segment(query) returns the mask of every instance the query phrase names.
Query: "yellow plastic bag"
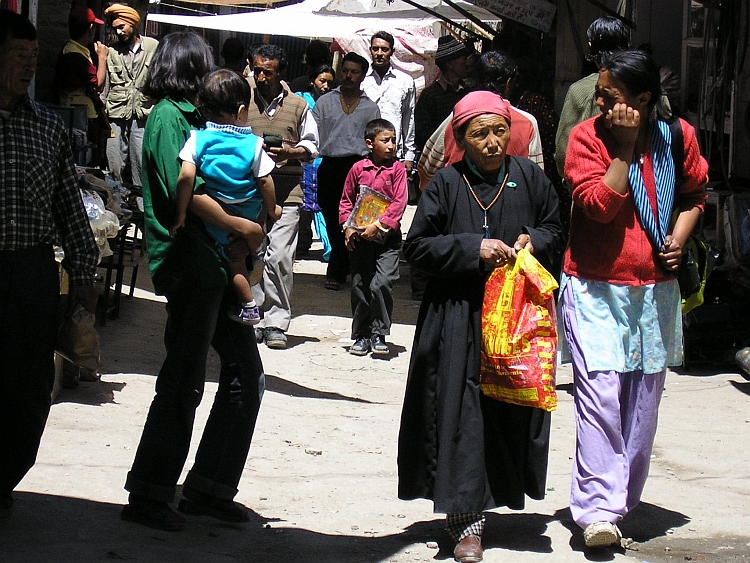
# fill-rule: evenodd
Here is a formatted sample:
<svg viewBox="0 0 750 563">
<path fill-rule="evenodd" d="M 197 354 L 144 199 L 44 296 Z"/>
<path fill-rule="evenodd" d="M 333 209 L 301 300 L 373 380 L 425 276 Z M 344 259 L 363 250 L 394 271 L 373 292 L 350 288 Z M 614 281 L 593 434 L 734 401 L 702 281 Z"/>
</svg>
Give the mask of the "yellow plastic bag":
<svg viewBox="0 0 750 563">
<path fill-rule="evenodd" d="M 555 384 L 557 337 L 556 315 L 553 294 L 558 285 L 554 279 L 527 250 L 520 250 L 514 264 L 507 263 L 495 269 L 486 282 L 482 314 L 482 335 L 483 347 L 481 355 L 480 388 L 486 396 L 505 402 L 552 411 L 556 409 L 557 403 Z"/>
</svg>

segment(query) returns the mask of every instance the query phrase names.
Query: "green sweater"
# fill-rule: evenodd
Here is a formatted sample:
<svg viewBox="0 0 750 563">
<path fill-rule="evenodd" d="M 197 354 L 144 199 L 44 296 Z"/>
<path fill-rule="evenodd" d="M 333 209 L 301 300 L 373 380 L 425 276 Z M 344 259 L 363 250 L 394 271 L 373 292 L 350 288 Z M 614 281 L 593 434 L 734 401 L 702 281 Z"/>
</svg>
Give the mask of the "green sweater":
<svg viewBox="0 0 750 563">
<path fill-rule="evenodd" d="M 601 113 L 596 104 L 594 93 L 599 73 L 594 73 L 581 79 L 570 86 L 565 98 L 563 108 L 561 112 L 555 143 L 555 158 L 558 172 L 564 179 L 564 168 L 568 141 L 572 128 L 577 124 Z"/>
<path fill-rule="evenodd" d="M 203 125 L 200 114 L 190 102 L 167 97 L 154 106 L 146 124 L 143 142 L 143 189 L 146 239 L 150 271 L 156 292 L 160 294 L 168 293 L 180 279 L 191 279 L 202 288 L 222 287 L 227 284 L 226 264 L 219 256 L 200 219 L 188 212 L 185 225 L 173 239 L 169 234 L 169 228 L 174 219 L 177 179 L 182 165 L 178 155 L 192 129 L 200 129 Z M 202 179 L 196 178 L 196 188 L 202 184 Z"/>
</svg>

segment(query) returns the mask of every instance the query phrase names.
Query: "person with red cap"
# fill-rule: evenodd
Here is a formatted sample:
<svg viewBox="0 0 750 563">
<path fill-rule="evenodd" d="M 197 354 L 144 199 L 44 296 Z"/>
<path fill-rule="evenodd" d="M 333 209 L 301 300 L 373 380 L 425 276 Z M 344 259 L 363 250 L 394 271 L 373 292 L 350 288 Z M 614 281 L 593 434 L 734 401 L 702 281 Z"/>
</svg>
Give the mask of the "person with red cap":
<svg viewBox="0 0 750 563">
<path fill-rule="evenodd" d="M 64 46 L 56 62 L 53 89 L 60 105 L 68 107 L 76 105 L 83 105 L 87 107 L 87 115 L 89 122 L 88 134 L 89 140 L 95 144 L 97 148 L 94 152 L 92 165 L 99 166 L 100 147 L 105 148 L 111 130 L 104 110 L 104 106 L 99 96 L 104 86 L 106 78 L 108 48 L 99 41 L 94 41 L 97 31 L 97 26 L 104 24 L 103 20 L 97 18 L 92 10 L 84 6 L 74 6 L 69 15 L 68 24 L 70 39 Z M 92 44 L 98 65 L 94 65 L 90 48 Z"/>
<path fill-rule="evenodd" d="M 515 259 L 520 248 L 530 251 L 548 269 L 563 250 L 564 241 L 556 192 L 540 167 L 528 159 L 506 155 L 512 126 L 510 106 L 498 95 L 480 90 L 463 97 L 454 107 L 453 132 L 465 158 L 439 171 L 424 190 L 402 250 L 408 262 L 430 275 L 417 323 L 401 419 L 398 448 L 399 499 L 425 498 L 433 500 L 435 512 L 447 513 L 446 527 L 455 544 L 454 558 L 461 563 L 475 563 L 483 559 L 481 540 L 485 520 L 483 511 L 502 506 L 522 510 L 526 495 L 536 500 L 544 498 L 551 414 L 544 410 L 502 402 L 482 395 L 479 384 L 483 299 L 486 279 L 496 266 Z"/>
</svg>

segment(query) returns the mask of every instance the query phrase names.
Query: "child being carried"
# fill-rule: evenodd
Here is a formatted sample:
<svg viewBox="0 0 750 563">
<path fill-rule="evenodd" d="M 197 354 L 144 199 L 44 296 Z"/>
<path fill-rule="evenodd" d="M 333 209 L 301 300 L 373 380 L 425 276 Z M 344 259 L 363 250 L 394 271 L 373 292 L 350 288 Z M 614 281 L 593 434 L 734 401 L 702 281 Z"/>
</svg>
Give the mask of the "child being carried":
<svg viewBox="0 0 750 563">
<path fill-rule="evenodd" d="M 198 188 L 220 203 L 226 213 L 248 219 L 261 224 L 264 205 L 270 217 L 276 220 L 281 216 L 282 208 L 276 204 L 274 184 L 270 175 L 276 164 L 263 150 L 263 140 L 254 134 L 246 124 L 251 92 L 248 82 L 233 71 L 221 69 L 207 75 L 198 95 L 199 106 L 207 120 L 205 130 L 192 131 L 179 155 L 182 165 L 177 184 L 177 215 L 169 233 L 174 236 L 184 224 L 187 210 L 194 192 L 197 175 L 206 182 Z M 251 286 L 259 281 L 257 274 L 262 274 L 263 262 L 253 254 L 255 275 L 249 274 L 244 260 L 231 262 L 223 248 L 231 242 L 230 234 L 204 221 L 207 232 L 215 240 L 218 251 L 229 263 L 229 274 L 238 296 L 238 303 L 227 311 L 230 319 L 246 324 L 256 324 L 260 321 L 259 311 L 251 293 Z"/>
</svg>

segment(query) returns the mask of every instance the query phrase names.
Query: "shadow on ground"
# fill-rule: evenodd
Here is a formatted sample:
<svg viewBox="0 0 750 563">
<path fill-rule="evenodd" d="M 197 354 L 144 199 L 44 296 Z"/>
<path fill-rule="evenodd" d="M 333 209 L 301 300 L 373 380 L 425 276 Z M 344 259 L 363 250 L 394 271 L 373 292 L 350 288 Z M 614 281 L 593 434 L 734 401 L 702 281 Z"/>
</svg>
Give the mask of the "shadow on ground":
<svg viewBox="0 0 750 563">
<path fill-rule="evenodd" d="M 666 536 L 671 530 L 684 526 L 690 522 L 690 518 L 686 515 L 651 504 L 642 502 L 629 513 L 618 525 L 624 537 L 629 538 L 640 544 Z M 585 547 L 582 532 L 572 519 L 569 509 L 565 508 L 555 512 L 554 519 L 559 521 L 571 534 L 569 545 L 573 551 L 583 552 L 587 560 L 597 562 L 612 561 L 617 553 L 622 554 L 627 551 L 619 546 L 595 549 L 589 549 Z"/>
<path fill-rule="evenodd" d="M 190 518 L 186 529 L 180 532 L 164 532 L 121 521 L 119 505 L 73 498 L 27 493 L 15 493 L 16 503 L 11 516 L 3 520 L 0 541 L 1 560 L 16 563 L 36 563 L 42 561 L 53 561 L 57 563 L 76 563 L 107 560 L 146 561 L 165 563 L 182 563 L 194 561 L 205 563 L 223 562 L 284 563 L 295 561 L 307 563 L 328 563 L 336 561 L 351 563 L 386 561 L 394 554 L 416 542 L 433 541 L 442 528 L 442 520 L 417 522 L 399 534 L 376 537 L 337 534 L 331 535 L 298 528 L 286 522 L 275 522 L 251 511 L 250 523 L 241 525 L 223 524 L 206 517 Z"/>
</svg>

